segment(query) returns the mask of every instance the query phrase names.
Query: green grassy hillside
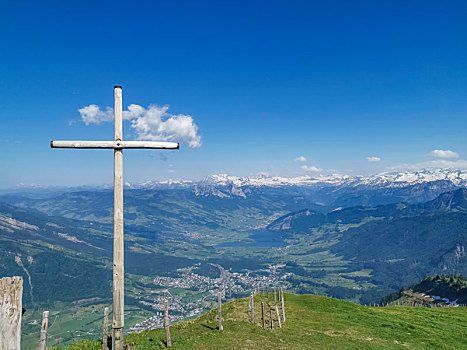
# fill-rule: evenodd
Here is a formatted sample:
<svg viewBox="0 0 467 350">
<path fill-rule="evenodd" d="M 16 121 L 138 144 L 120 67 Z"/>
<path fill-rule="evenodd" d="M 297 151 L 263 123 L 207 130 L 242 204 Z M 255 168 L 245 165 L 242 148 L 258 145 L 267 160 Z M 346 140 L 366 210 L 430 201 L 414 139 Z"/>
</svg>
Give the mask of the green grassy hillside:
<svg viewBox="0 0 467 350">
<path fill-rule="evenodd" d="M 434 277 L 426 277 L 421 282 L 402 289 L 398 292 L 392 293 L 381 300 L 381 304 L 393 304 L 410 306 L 417 305 L 423 305 L 428 307 L 433 306 L 444 306 L 450 303 L 446 300 L 442 300 L 441 298 L 446 298 L 450 301 L 454 301 L 460 305 L 467 305 L 467 278 L 460 275 L 438 275 Z"/>
<path fill-rule="evenodd" d="M 269 308 L 275 305 L 262 294 L 255 295 L 255 324 L 249 323 L 248 299 L 239 299 L 223 305 L 224 330 L 220 332 L 217 328 L 217 310 L 213 310 L 196 319 L 175 324 L 171 327 L 172 349 L 397 349 L 460 349 L 467 348 L 467 307 L 453 308 L 377 307 L 367 307 L 322 296 L 285 294 L 286 307 L 286 320 L 281 329 L 270 330 L 268 321 L 265 330 L 261 326 L 260 302 L 265 301 L 267 318 L 269 320 Z M 129 349 L 139 350 L 165 348 L 165 334 L 163 329 L 158 329 L 125 336 L 125 343 L 129 345 Z M 82 349 L 97 350 L 101 348 L 100 342 L 83 341 L 66 348 L 70 350 Z M 277 320 L 273 324 L 277 328 Z"/>
</svg>

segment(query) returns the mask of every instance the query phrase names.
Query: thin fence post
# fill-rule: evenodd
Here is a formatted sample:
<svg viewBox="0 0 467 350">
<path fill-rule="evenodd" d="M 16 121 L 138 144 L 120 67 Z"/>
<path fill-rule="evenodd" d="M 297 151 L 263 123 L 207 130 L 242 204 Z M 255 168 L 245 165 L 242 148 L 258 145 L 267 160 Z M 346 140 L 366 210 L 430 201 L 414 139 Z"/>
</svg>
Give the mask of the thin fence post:
<svg viewBox="0 0 467 350">
<path fill-rule="evenodd" d="M 164 323 L 166 334 L 166 345 L 167 347 L 171 347 L 170 325 L 169 323 L 168 300 L 166 300 L 165 303 L 165 312 Z"/>
<path fill-rule="evenodd" d="M 271 330 L 275 329 L 274 328 L 273 316 L 273 312 L 271 308 L 270 311 L 270 316 L 271 326 Z"/>
<path fill-rule="evenodd" d="M 218 325 L 219 331 L 221 331 L 223 330 L 222 319 L 222 309 L 221 311 L 222 305 L 221 298 L 221 294 L 219 291 L 218 296 L 218 317 L 219 327 Z"/>
<path fill-rule="evenodd" d="M 273 287 L 274 301 L 275 303 L 276 301 L 276 289 L 277 288 Z"/>
<path fill-rule="evenodd" d="M 19 276 L 15 276 L 11 277 L 0 278 L 0 350 L 20 350 L 21 346 L 21 329 L 22 307 L 23 278 Z"/>
<path fill-rule="evenodd" d="M 284 296 L 282 288 L 281 289 L 281 304 L 282 312 L 283 322 L 285 322 L 285 307 Z"/>
<path fill-rule="evenodd" d="M 107 307 L 105 307 L 104 312 L 104 322 L 103 327 L 102 350 L 108 350 L 107 342 L 108 340 L 108 324 L 109 308 Z"/>
<path fill-rule="evenodd" d="M 254 297 L 252 292 L 250 299 L 250 322 L 253 323 L 254 321 Z"/>
<path fill-rule="evenodd" d="M 48 321 L 49 311 L 44 311 L 43 313 L 43 317 L 42 322 L 40 335 L 39 346 L 39 350 L 45 350 L 46 348 L 46 341 L 47 335 Z"/>
<path fill-rule="evenodd" d="M 281 328 L 281 320 L 278 307 L 276 304 L 275 309 L 276 307 L 276 312 L 278 323 L 278 327 Z"/>
<path fill-rule="evenodd" d="M 264 302 L 261 302 L 261 306 L 262 322 L 262 327 L 265 328 L 265 324 L 264 311 Z"/>
</svg>

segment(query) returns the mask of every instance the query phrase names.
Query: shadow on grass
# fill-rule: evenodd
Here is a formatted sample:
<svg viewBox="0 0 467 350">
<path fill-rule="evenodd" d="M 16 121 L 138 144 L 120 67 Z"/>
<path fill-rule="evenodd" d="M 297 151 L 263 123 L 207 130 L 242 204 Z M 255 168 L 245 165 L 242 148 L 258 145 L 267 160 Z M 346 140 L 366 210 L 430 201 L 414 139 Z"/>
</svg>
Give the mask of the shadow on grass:
<svg viewBox="0 0 467 350">
<path fill-rule="evenodd" d="M 207 328 L 211 330 L 216 330 L 219 328 L 215 327 L 212 327 L 205 324 L 202 324 L 202 326 Z"/>
</svg>

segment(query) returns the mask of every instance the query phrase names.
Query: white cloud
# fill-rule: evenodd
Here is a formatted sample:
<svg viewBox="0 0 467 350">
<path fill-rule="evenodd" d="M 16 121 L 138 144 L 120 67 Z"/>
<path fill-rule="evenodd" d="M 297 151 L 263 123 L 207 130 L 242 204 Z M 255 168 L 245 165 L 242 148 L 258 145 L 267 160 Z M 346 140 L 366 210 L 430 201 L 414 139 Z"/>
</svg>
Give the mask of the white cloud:
<svg viewBox="0 0 467 350">
<path fill-rule="evenodd" d="M 191 116 L 182 114 L 174 115 L 167 113 L 168 107 L 159 107 L 152 104 L 147 110 L 137 105 L 130 105 L 128 108 L 129 111 L 124 113 L 125 118 L 131 120 L 132 126 L 135 130 L 137 134 L 137 138 L 147 140 L 175 141 L 180 139 L 186 141 L 192 149 L 202 146 L 201 137 L 198 133 L 198 128 Z"/>
<path fill-rule="evenodd" d="M 440 158 L 459 158 L 459 154 L 453 151 L 449 150 L 434 150 L 429 154 L 432 156 Z"/>
<path fill-rule="evenodd" d="M 82 120 L 86 125 L 93 124 L 101 124 L 102 122 L 113 121 L 114 117 L 113 109 L 109 107 L 106 107 L 105 111 L 101 110 L 97 105 L 89 105 L 78 110 L 81 116 Z"/>
<path fill-rule="evenodd" d="M 298 157 L 293 161 L 298 162 L 306 162 L 307 160 L 304 156 L 300 156 Z"/>
<path fill-rule="evenodd" d="M 141 106 L 134 104 L 132 104 L 128 106 L 128 110 L 122 112 L 122 118 L 125 120 L 130 120 L 138 118 L 142 116 L 147 111 L 142 107 Z M 166 107 L 166 111 L 168 108 L 169 107 Z"/>
<path fill-rule="evenodd" d="M 168 106 L 161 107 L 154 105 L 150 105 L 147 109 L 141 106 L 135 104 L 131 104 L 126 111 L 123 111 L 123 119 L 131 121 L 131 127 L 135 130 L 137 139 L 141 140 L 164 141 L 183 141 L 188 143 L 189 147 L 196 148 L 202 145 L 201 137 L 198 133 L 198 127 L 191 116 L 182 114 L 174 115 L 167 112 Z M 108 106 L 104 112 L 96 105 L 90 105 L 79 110 L 83 121 L 86 125 L 93 124 L 98 124 L 108 121 L 113 121 L 113 109 Z"/>
<path fill-rule="evenodd" d="M 377 162 L 381 161 L 381 158 L 374 156 L 370 156 L 372 157 L 366 157 L 366 160 L 369 162 Z"/>
<path fill-rule="evenodd" d="M 320 169 L 314 166 L 310 166 L 304 165 L 300 167 L 302 168 L 301 169 L 306 171 L 309 172 L 320 172 L 323 170 L 321 169 Z"/>
</svg>

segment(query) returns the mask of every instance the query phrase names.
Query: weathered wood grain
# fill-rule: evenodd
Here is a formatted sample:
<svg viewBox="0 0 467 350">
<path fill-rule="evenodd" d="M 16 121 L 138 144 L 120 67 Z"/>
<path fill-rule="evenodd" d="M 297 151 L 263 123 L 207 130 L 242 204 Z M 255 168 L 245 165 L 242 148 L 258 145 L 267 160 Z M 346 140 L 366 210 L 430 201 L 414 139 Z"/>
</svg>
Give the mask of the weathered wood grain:
<svg viewBox="0 0 467 350">
<path fill-rule="evenodd" d="M 113 273 L 113 328 L 114 344 L 115 350 L 123 350 L 124 309 L 124 261 L 123 206 L 123 155 L 121 149 L 114 149 L 114 228 Z M 122 141 L 122 87 L 114 87 L 115 103 L 115 141 Z"/>
<path fill-rule="evenodd" d="M 12 277 L 0 278 L 0 350 L 20 350 L 21 332 L 22 302 L 23 281 L 22 277 L 16 276 Z"/>
<path fill-rule="evenodd" d="M 70 148 L 93 149 L 179 149 L 179 143 L 173 142 L 145 141 L 126 141 L 117 140 L 113 141 L 51 141 L 51 148 Z"/>
<path fill-rule="evenodd" d="M 44 311 L 43 313 L 43 317 L 42 322 L 40 335 L 39 346 L 39 350 L 45 350 L 46 348 L 47 331 L 48 327 L 48 321 L 49 311 Z"/>
</svg>

